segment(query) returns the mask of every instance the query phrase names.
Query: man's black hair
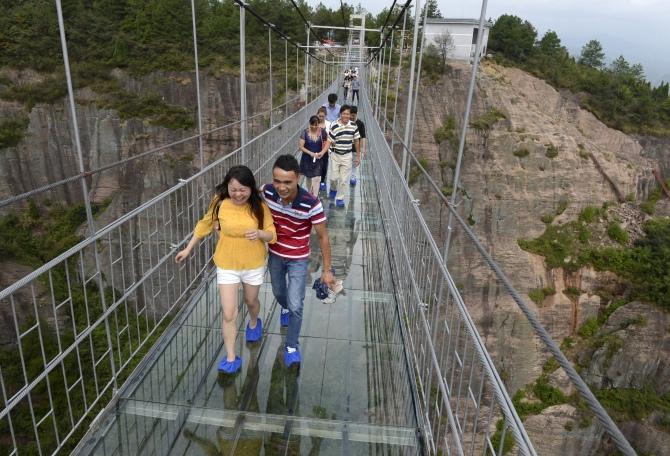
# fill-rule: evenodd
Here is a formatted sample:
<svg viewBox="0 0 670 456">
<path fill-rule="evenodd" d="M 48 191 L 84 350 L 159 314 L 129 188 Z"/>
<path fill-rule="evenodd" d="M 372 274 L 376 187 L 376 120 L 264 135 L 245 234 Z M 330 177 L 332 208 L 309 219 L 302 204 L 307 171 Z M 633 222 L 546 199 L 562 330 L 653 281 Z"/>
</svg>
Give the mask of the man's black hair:
<svg viewBox="0 0 670 456">
<path fill-rule="evenodd" d="M 344 104 L 346 105 L 342 105 L 340 109 L 340 114 L 346 110 L 350 111 L 351 113 L 351 106 Z"/>
<path fill-rule="evenodd" d="M 350 108 L 350 113 L 352 114 L 356 114 L 358 113 L 358 109 L 357 106 L 353 105 Z"/>
<path fill-rule="evenodd" d="M 281 169 L 285 171 L 292 171 L 296 173 L 296 174 L 300 174 L 300 167 L 298 161 L 293 155 L 287 154 L 286 155 L 282 155 L 278 157 L 273 166 L 273 169 L 277 168 Z"/>
<path fill-rule="evenodd" d="M 333 93 L 332 93 L 328 95 L 328 102 L 332 104 L 332 103 L 336 103 L 338 98 L 337 94 Z"/>
</svg>

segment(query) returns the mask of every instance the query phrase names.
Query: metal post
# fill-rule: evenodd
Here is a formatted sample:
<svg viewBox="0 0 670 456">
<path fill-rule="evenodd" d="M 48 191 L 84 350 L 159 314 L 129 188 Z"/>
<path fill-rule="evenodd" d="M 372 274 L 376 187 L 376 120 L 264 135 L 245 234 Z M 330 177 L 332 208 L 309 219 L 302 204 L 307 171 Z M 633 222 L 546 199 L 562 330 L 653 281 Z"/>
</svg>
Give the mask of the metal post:
<svg viewBox="0 0 670 456">
<path fill-rule="evenodd" d="M 274 126 L 273 119 L 273 84 L 272 61 L 272 43 L 271 39 L 272 33 L 272 26 L 268 26 L 268 40 L 269 62 L 269 81 L 270 103 L 270 127 Z"/>
<path fill-rule="evenodd" d="M 309 98 L 309 56 L 310 58 L 309 51 L 309 47 L 305 53 L 305 65 L 304 69 L 305 89 L 305 102 L 307 102 Z M 310 34 L 310 29 L 308 26 L 307 31 L 307 46 L 309 46 Z"/>
<path fill-rule="evenodd" d="M 409 150 L 412 150 L 414 126 L 415 126 L 416 112 L 418 103 L 419 89 L 421 81 L 422 60 L 424 49 L 425 44 L 426 28 L 426 22 L 428 9 L 427 6 L 424 9 L 423 26 L 422 31 L 421 46 L 419 54 L 419 60 L 417 72 L 417 79 L 412 112 L 412 116 L 411 127 L 408 146 Z"/>
<path fill-rule="evenodd" d="M 418 36 L 419 18 L 421 0 L 416 0 L 415 11 L 414 30 L 412 48 L 412 54 L 410 68 L 410 78 L 407 95 L 408 95 L 405 123 L 404 140 L 405 147 L 409 142 L 410 125 L 411 119 L 413 90 L 414 76 L 416 61 L 416 55 Z M 401 167 L 402 172 L 406 175 L 408 170 L 407 161 L 407 149 L 403 148 Z"/>
<path fill-rule="evenodd" d="M 397 75 L 395 91 L 395 98 L 393 116 L 393 120 L 392 129 L 394 133 L 396 131 L 397 119 L 396 121 L 397 111 L 397 106 L 400 81 L 402 66 L 404 46 L 407 15 L 405 10 L 403 21 L 403 27 L 401 33 L 401 41 L 399 50 L 400 54 L 397 72 Z M 391 134 L 391 151 L 394 152 L 395 138 L 395 134 Z"/>
<path fill-rule="evenodd" d="M 382 48 L 381 52 L 378 57 L 377 71 L 376 72 L 377 76 L 377 80 L 375 98 L 374 114 L 377 119 L 379 119 L 380 92 L 381 86 L 382 71 L 381 68 L 383 67 L 385 55 L 385 48 Z M 381 36 L 380 38 L 380 46 L 381 44 Z"/>
<path fill-rule="evenodd" d="M 288 118 L 288 40 L 284 40 L 284 64 L 285 70 L 286 75 L 284 79 L 284 119 Z"/>
<path fill-rule="evenodd" d="M 241 160 L 242 164 L 246 164 L 245 145 L 247 141 L 247 113 L 246 90 L 246 75 L 245 60 L 246 56 L 245 31 L 245 8 L 240 5 L 240 26 L 239 30 L 240 36 L 240 115 L 241 121 L 240 125 L 241 149 Z"/>
<path fill-rule="evenodd" d="M 476 79 L 476 75 L 479 63 L 482 42 L 484 33 L 483 33 L 487 3 L 488 0 L 482 0 L 477 41 L 467 97 L 465 110 L 459 140 L 459 145 L 456 166 L 454 173 L 454 178 L 452 188 L 451 203 L 452 208 L 455 207 L 460 177 L 460 170 L 467 131 L 472 101 Z M 443 260 L 447 265 L 452 232 L 452 220 L 453 216 L 450 210 L 447 225 L 447 237 L 445 242 Z"/>
<path fill-rule="evenodd" d="M 194 0 L 191 0 L 192 20 L 193 38 L 195 69 L 196 87 L 197 105 L 198 127 L 198 146 L 200 162 L 200 169 L 205 168 L 202 138 L 202 118 L 201 99 L 198 54 L 197 40 L 196 17 Z"/>
<path fill-rule="evenodd" d="M 65 33 L 61 0 L 56 0 L 57 13 L 60 38 L 63 56 L 70 112 L 72 119 L 72 123 L 76 153 L 77 153 L 79 171 L 83 176 L 84 168 L 83 155 L 77 118 L 69 58 Z M 89 236 L 93 236 L 96 232 L 86 180 L 84 176 L 80 180 L 85 207 Z M 102 280 L 102 274 L 97 243 L 94 249 L 94 257 L 96 269 L 97 281 L 101 305 L 104 313 L 107 310 L 105 292 Z M 115 363 L 110 329 L 108 320 L 106 317 L 104 322 L 107 342 L 109 349 L 109 357 L 113 380 L 114 392 L 118 389 L 117 374 Z"/>
<path fill-rule="evenodd" d="M 383 113 L 384 121 L 382 126 L 384 134 L 386 132 L 387 118 L 387 113 L 388 95 L 390 83 L 390 74 L 392 62 L 393 52 L 393 46 L 394 30 L 392 30 L 390 40 L 390 49 L 388 63 L 388 68 L 386 81 L 387 81 L 385 96 L 384 107 Z"/>
</svg>

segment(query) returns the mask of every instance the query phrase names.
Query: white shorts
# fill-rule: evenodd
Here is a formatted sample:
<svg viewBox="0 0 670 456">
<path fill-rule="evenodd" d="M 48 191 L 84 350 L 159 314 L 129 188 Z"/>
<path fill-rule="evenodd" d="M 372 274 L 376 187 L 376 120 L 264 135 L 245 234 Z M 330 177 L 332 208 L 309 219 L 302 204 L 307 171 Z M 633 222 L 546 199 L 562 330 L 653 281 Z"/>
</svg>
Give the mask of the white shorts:
<svg viewBox="0 0 670 456">
<path fill-rule="evenodd" d="M 241 282 L 245 284 L 257 286 L 262 284 L 264 280 L 265 266 L 254 269 L 238 270 L 225 270 L 217 267 L 217 284 L 221 285 L 230 284 L 237 284 Z"/>
</svg>

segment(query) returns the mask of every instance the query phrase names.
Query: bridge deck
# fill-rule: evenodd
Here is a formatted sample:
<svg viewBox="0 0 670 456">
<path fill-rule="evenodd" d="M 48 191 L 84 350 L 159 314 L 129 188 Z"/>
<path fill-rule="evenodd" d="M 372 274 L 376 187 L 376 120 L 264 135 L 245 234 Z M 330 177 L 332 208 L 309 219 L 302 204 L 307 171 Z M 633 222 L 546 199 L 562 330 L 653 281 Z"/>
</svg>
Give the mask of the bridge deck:
<svg viewBox="0 0 670 456">
<path fill-rule="evenodd" d="M 326 305 L 317 300 L 311 288 L 311 282 L 320 275 L 320 250 L 313 248 L 301 338 L 302 366 L 286 368 L 281 357 L 285 330 L 279 326 L 278 308 L 268 282 L 261 287 L 262 316 L 265 326 L 262 342 L 248 345 L 244 341 L 245 315 L 241 312 L 237 348 L 243 359 L 243 371 L 232 377 L 218 374 L 216 366 L 224 351 L 220 327 L 220 309 L 215 284 L 211 279 L 200 296 L 183 311 L 162 343 L 152 349 L 150 367 L 133 381 L 132 386 L 118 403 L 117 412 L 103 423 L 90 444 L 94 454 L 206 454 L 267 454 L 415 454 L 419 452 L 412 394 L 400 331 L 385 237 L 371 168 L 369 162 L 361 171 L 361 182 L 353 189 L 350 204 L 346 209 L 334 208 L 324 196 L 336 276 L 344 280 L 345 289 L 334 304 Z"/>
</svg>

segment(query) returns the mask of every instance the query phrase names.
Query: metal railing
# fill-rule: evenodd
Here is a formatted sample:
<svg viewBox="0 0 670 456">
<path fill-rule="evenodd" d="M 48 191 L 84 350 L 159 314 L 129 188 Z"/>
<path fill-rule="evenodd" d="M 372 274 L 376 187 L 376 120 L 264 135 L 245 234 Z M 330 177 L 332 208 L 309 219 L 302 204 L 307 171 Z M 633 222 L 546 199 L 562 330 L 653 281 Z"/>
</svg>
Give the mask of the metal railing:
<svg viewBox="0 0 670 456">
<path fill-rule="evenodd" d="M 368 134 L 370 155 L 374 163 L 382 210 L 392 259 L 396 292 L 402 319 L 406 329 L 405 342 L 412 359 L 419 399 L 419 412 L 424 422 L 424 435 L 430 454 L 502 454 L 509 450 L 510 441 L 519 454 L 534 455 L 535 451 L 502 381 L 466 308 L 463 299 L 443 261 L 441 253 L 389 147 L 379 125 L 369 121 Z M 374 119 L 366 93 L 361 111 L 366 119 Z"/>
<path fill-rule="evenodd" d="M 111 400 L 133 365 L 145 352 L 211 266 L 213 242 L 202 242 L 184 264 L 174 264 L 174 253 L 189 239 L 195 224 L 209 205 L 215 185 L 221 182 L 229 166 L 245 164 L 254 170 L 258 183 L 270 181 L 273 160 L 280 154 L 295 152 L 299 134 L 323 100 L 323 93 L 297 112 L 229 154 L 217 160 L 198 173 L 136 208 L 0 292 L 0 308 L 7 309 L 6 328 L 11 334 L 10 349 L 3 349 L 0 367 L 0 388 L 3 404 L 0 414 L 0 433 L 7 436 L 11 455 L 31 449 L 38 454 L 50 454 L 71 448 L 87 423 Z M 96 254 L 100 261 L 99 267 L 95 265 Z"/>
</svg>

